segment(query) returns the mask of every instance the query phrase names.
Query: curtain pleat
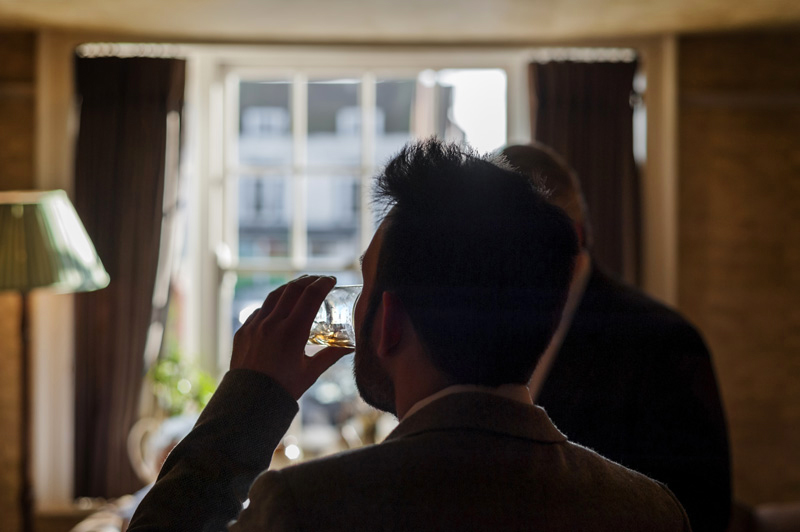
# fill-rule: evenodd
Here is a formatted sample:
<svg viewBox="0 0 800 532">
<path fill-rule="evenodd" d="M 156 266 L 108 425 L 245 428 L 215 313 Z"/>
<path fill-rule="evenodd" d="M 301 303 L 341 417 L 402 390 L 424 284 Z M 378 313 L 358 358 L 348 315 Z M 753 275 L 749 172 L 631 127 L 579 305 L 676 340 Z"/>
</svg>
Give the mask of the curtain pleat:
<svg viewBox="0 0 800 532">
<path fill-rule="evenodd" d="M 132 58 L 76 58 L 77 92 L 80 104 L 80 127 L 76 151 L 75 182 L 75 206 L 111 278 L 109 286 L 102 291 L 76 295 L 75 333 L 76 373 L 75 496 L 114 497 L 133 492 L 142 485 L 130 464 L 127 451 L 127 436 L 137 417 L 144 369 L 144 351 L 153 312 L 153 292 L 156 280 L 162 226 L 165 179 L 165 152 L 167 141 L 167 115 L 182 108 L 186 62 L 175 59 Z"/>
<path fill-rule="evenodd" d="M 633 156 L 633 111 L 630 101 L 637 64 L 633 62 L 624 63 L 563 61 L 530 64 L 532 130 L 536 140 L 552 147 L 575 169 L 581 181 L 593 230 L 593 258 L 600 266 L 616 276 L 634 284 L 639 283 L 640 193 L 638 172 Z"/>
</svg>

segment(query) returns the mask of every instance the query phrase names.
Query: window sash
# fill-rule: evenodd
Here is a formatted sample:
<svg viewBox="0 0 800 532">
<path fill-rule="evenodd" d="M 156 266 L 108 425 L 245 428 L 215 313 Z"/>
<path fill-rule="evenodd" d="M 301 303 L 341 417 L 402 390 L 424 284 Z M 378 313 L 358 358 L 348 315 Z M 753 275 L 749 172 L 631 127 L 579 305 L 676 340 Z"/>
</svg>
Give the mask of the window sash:
<svg viewBox="0 0 800 532">
<path fill-rule="evenodd" d="M 360 194 L 359 221 L 359 242 L 362 250 L 366 248 L 374 233 L 375 227 L 368 207 L 373 176 L 377 170 L 374 158 L 375 134 L 376 75 L 370 71 L 363 71 L 357 75 L 347 70 L 334 72 L 322 70 L 296 71 L 288 78 L 286 72 L 279 69 L 230 69 L 225 78 L 225 122 L 223 192 L 224 243 L 228 246 L 233 260 L 228 264 L 220 266 L 223 272 L 240 273 L 297 273 L 310 270 L 359 270 L 357 260 L 350 261 L 313 257 L 308 255 L 307 192 L 309 178 L 316 176 L 353 175 L 358 177 Z M 308 80 L 338 77 L 359 79 L 359 105 L 361 113 L 361 155 L 360 165 L 309 164 L 307 157 L 308 145 Z M 290 112 L 292 116 L 292 166 L 242 164 L 239 159 L 238 142 L 240 117 L 239 108 L 239 88 L 242 81 L 257 81 L 264 79 L 291 79 Z M 233 200 L 237 198 L 236 187 L 241 176 L 259 178 L 263 176 L 288 176 L 292 181 L 292 212 L 290 222 L 290 258 L 275 257 L 256 259 L 239 257 L 238 220 L 238 207 Z M 409 79 L 393 75 L 391 79 Z"/>
</svg>

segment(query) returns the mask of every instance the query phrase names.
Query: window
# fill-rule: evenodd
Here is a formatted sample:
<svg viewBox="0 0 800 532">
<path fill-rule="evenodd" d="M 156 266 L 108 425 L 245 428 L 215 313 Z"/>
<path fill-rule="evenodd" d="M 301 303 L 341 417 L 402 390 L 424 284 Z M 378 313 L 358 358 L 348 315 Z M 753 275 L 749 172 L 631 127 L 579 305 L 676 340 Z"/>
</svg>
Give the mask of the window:
<svg viewBox="0 0 800 532">
<path fill-rule="evenodd" d="M 226 115 L 235 128 L 229 132 L 224 192 L 228 197 L 223 204 L 233 206 L 225 221 L 233 227 L 226 242 L 239 266 L 228 269 L 236 278 L 229 309 L 220 310 L 230 318 L 230 332 L 234 332 L 271 290 L 302 273 L 333 273 L 342 285 L 361 283 L 358 259 L 370 241 L 378 221 L 369 208 L 370 184 L 380 166 L 412 138 L 433 134 L 452 141 L 466 142 L 469 134 L 496 149 L 505 143 L 505 73 L 500 70 L 453 70 L 436 72 L 427 70 L 414 76 L 382 75 L 367 71 L 355 76 L 347 72 L 335 76 L 301 72 L 288 79 L 260 73 L 228 73 Z M 318 455 L 342 449 L 342 440 L 351 446 L 374 440 L 379 418 L 360 402 L 352 376 L 350 356 L 332 367 L 301 400 L 301 429 L 294 437 L 298 442 L 284 456 Z M 476 106 L 475 97 L 485 99 Z M 475 86 L 484 91 L 476 95 Z"/>
<path fill-rule="evenodd" d="M 379 220 L 370 205 L 372 180 L 391 156 L 410 140 L 435 135 L 448 140 L 468 143 L 481 152 L 495 151 L 507 142 L 509 127 L 509 85 L 523 86 L 525 62 L 511 52 L 387 53 L 294 50 L 288 53 L 249 50 L 245 53 L 199 47 L 189 56 L 188 123 L 193 123 L 186 152 L 188 172 L 197 172 L 197 189 L 191 195 L 197 207 L 193 237 L 196 268 L 191 288 L 184 290 L 194 314 L 186 319 L 194 324 L 195 346 L 217 346 L 213 351 L 198 349 L 205 366 L 221 374 L 228 366 L 233 334 L 270 291 L 303 273 L 333 274 L 341 285 L 362 283 L 358 260 L 372 238 Z M 394 424 L 360 402 L 352 376 L 351 356 L 332 366 L 301 400 L 301 412 L 276 458 L 277 464 L 303 457 L 312 457 L 381 439 Z M 527 123 L 524 109 L 515 121 Z"/>
<path fill-rule="evenodd" d="M 223 243 L 233 259 L 222 271 L 236 276 L 232 291 L 223 294 L 220 311 L 231 323 L 222 325 L 222 345 L 230 345 L 230 337 L 271 290 L 302 273 L 336 274 L 340 284 L 361 283 L 357 260 L 370 241 L 378 221 L 370 209 L 371 182 L 381 166 L 409 140 L 434 134 L 444 139 L 478 145 L 488 152 L 505 144 L 506 74 L 501 69 L 473 69 L 423 70 L 413 75 L 365 71 L 355 74 L 343 70 L 340 76 L 315 74 L 313 68 L 283 77 L 267 70 L 232 70 L 226 74 L 224 115 L 229 128 L 226 134 L 221 204 L 225 205 Z"/>
</svg>

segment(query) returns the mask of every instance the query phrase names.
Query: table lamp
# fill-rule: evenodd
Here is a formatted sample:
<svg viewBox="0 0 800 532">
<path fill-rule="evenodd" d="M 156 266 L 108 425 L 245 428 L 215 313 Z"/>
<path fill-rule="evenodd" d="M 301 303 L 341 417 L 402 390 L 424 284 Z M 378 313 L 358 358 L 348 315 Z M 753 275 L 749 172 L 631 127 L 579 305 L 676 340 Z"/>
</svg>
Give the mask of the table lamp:
<svg viewBox="0 0 800 532">
<path fill-rule="evenodd" d="M 33 497 L 31 475 L 31 419 L 29 325 L 29 291 L 39 288 L 48 288 L 61 293 L 92 291 L 108 286 L 109 278 L 74 208 L 63 190 L 49 191 L 16 191 L 0 192 L 0 291 L 17 291 L 21 296 L 21 438 L 21 503 L 23 532 L 33 531 Z"/>
</svg>

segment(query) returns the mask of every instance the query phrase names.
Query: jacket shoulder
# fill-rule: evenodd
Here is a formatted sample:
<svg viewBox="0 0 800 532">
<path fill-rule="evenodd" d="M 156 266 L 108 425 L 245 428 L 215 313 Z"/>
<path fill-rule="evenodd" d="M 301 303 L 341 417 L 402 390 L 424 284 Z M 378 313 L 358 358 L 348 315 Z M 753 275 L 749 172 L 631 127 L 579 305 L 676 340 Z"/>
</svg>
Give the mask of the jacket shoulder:
<svg viewBox="0 0 800 532">
<path fill-rule="evenodd" d="M 565 463 L 571 471 L 576 471 L 577 479 L 574 486 L 586 493 L 595 493 L 594 499 L 589 503 L 584 503 L 584 508 L 591 508 L 609 522 L 622 529 L 636 530 L 640 528 L 654 531 L 669 530 L 690 530 L 688 518 L 683 508 L 674 495 L 665 485 L 644 475 L 605 458 L 591 450 L 569 441 L 565 450 Z M 563 498 L 567 507 L 580 495 L 576 495 Z M 642 509 L 637 513 L 630 512 L 631 507 Z"/>
<path fill-rule="evenodd" d="M 574 318 L 573 327 L 585 334 L 594 332 L 606 336 L 616 335 L 625 336 L 631 341 L 642 340 L 654 347 L 661 345 L 665 347 L 679 344 L 689 352 L 696 351 L 707 354 L 707 348 L 701 335 L 695 326 L 677 310 L 657 300 L 638 289 L 614 279 L 600 270 L 595 270 L 592 274 Z"/>
<path fill-rule="evenodd" d="M 685 513 L 666 488 L 645 476 L 611 462 L 589 450 L 573 444 L 526 444 L 517 440 L 501 443 L 502 453 L 513 455 L 517 470 L 509 469 L 511 463 L 494 457 L 488 445 L 481 447 L 486 454 L 476 455 L 458 447 L 461 436 L 444 437 L 440 434 L 424 434 L 387 442 L 359 450 L 307 462 L 260 476 L 251 492 L 252 506 L 262 508 L 260 522 L 270 522 L 269 512 L 288 513 L 278 522 L 292 522 L 292 528 L 274 528 L 278 530 L 318 530 L 323 523 L 327 530 L 486 530 L 491 528 L 557 530 L 591 529 L 601 531 L 621 530 L 663 532 L 685 530 Z M 437 451 L 436 446 L 447 447 L 456 458 L 450 462 Z M 473 458 L 471 462 L 464 461 L 467 454 Z"/>
</svg>

